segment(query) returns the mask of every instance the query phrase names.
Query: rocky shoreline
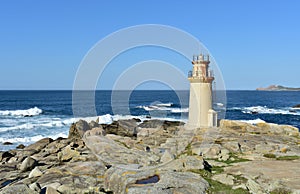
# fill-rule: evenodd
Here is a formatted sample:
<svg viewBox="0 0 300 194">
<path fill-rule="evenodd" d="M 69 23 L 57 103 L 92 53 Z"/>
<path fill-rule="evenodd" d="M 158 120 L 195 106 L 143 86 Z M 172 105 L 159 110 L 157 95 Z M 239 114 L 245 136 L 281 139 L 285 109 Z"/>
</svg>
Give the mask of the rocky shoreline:
<svg viewBox="0 0 300 194">
<path fill-rule="evenodd" d="M 137 119 L 115 121 L 110 125 L 98 124 L 97 120 L 89 122 L 81 120 L 70 126 L 69 137 L 55 139 L 45 138 L 29 146 L 0 153 L 0 193 L 6 194 L 13 193 L 45 193 L 49 194 L 62 193 L 114 193 L 118 194 L 127 193 L 135 194 L 142 193 L 194 193 L 300 193 L 300 137 L 298 129 L 291 126 L 266 123 L 260 123 L 253 125 L 237 121 L 221 120 L 219 128 L 189 129 L 181 122 L 154 120 L 147 120 L 143 122 Z"/>
</svg>

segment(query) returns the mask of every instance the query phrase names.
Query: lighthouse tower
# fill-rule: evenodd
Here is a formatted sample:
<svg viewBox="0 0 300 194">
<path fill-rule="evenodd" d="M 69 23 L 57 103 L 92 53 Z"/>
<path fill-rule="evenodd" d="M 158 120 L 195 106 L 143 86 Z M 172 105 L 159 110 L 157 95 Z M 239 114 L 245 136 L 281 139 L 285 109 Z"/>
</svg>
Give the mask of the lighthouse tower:
<svg viewBox="0 0 300 194">
<path fill-rule="evenodd" d="M 193 63 L 193 70 L 189 72 L 188 78 L 190 82 L 190 89 L 189 112 L 189 116 L 188 125 L 195 128 L 202 127 L 213 127 L 217 125 L 217 114 L 212 108 L 212 83 L 214 79 L 212 70 L 209 70 L 209 65 L 210 61 L 209 59 L 209 55 L 205 56 L 202 54 L 193 57 L 192 65 Z"/>
</svg>

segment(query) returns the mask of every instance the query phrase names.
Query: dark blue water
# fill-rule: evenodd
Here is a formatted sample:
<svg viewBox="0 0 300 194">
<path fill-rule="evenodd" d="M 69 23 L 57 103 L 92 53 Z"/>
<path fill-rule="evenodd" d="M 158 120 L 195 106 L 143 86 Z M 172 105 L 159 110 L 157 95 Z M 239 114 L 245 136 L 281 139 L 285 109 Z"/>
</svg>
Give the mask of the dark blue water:
<svg viewBox="0 0 300 194">
<path fill-rule="evenodd" d="M 44 137 L 49 137 L 56 138 L 60 136 L 67 137 L 69 127 L 74 121 L 72 107 L 72 91 L 0 91 L 0 150 L 10 149 L 21 143 L 28 144 L 38 140 Z M 130 92 L 122 91 L 118 93 L 114 93 L 115 97 L 115 101 L 111 101 L 112 91 L 97 91 L 95 94 L 95 102 L 96 112 L 100 117 L 100 122 L 104 123 L 108 123 L 114 120 L 125 118 L 137 117 L 144 119 L 148 116 L 155 118 L 181 120 L 187 122 L 189 93 L 188 91 L 136 91 Z M 237 120 L 255 120 L 260 119 L 269 122 L 281 124 L 288 124 L 300 128 L 300 109 L 292 109 L 292 106 L 300 104 L 300 92 L 278 92 L 256 91 L 227 91 L 227 103 L 215 101 L 214 107 L 219 110 L 226 110 L 226 118 Z M 81 117 L 96 116 L 94 115 L 89 115 L 89 104 L 84 104 Z M 12 146 L 3 146 L 2 143 L 8 141 L 14 143 Z M 129 95 L 129 99 L 123 97 Z"/>
</svg>

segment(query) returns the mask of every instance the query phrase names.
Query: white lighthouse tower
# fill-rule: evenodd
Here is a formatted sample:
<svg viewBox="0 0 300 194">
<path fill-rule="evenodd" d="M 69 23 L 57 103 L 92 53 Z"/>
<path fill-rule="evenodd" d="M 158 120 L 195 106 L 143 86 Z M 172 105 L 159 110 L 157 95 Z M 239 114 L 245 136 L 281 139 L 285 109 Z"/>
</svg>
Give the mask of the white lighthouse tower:
<svg viewBox="0 0 300 194">
<path fill-rule="evenodd" d="M 209 70 L 209 65 L 210 61 L 209 59 L 209 55 L 205 56 L 202 54 L 193 57 L 192 65 L 193 63 L 193 70 L 189 72 L 188 78 L 190 82 L 190 92 L 189 109 L 189 113 L 188 126 L 195 128 L 204 127 L 212 127 L 217 126 L 217 113 L 212 108 L 212 83 L 214 79 L 212 70 Z"/>
</svg>

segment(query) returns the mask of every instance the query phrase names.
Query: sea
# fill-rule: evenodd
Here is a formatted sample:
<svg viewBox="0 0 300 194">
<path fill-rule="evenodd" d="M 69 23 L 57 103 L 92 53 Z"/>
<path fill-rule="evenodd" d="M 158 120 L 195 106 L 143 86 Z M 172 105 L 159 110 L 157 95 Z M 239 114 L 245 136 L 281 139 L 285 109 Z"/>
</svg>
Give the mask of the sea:
<svg viewBox="0 0 300 194">
<path fill-rule="evenodd" d="M 84 115 L 73 114 L 72 99 L 72 91 L 0 91 L 0 151 L 10 150 L 21 144 L 28 145 L 37 141 L 45 137 L 49 137 L 55 139 L 59 137 L 67 137 L 70 126 L 80 118 L 93 118 L 98 115 L 99 122 L 108 124 L 116 120 L 134 118 L 138 118 L 142 121 L 152 118 L 166 120 L 177 120 L 187 122 L 188 117 L 189 91 L 145 90 L 135 90 L 133 91 L 119 91 L 118 100 L 112 100 L 112 91 L 96 91 L 92 93 L 95 95 L 94 105 L 96 113 L 89 115 L 89 111 L 85 111 Z M 220 113 L 218 117 L 234 120 L 239 120 L 250 123 L 266 122 L 291 125 L 300 128 L 300 109 L 293 108 L 293 106 L 300 104 L 300 92 L 294 91 L 226 91 L 226 101 L 218 102 L 218 98 L 214 98 L 214 108 Z M 82 107 L 82 110 L 87 110 L 91 107 L 87 105 Z M 121 97 L 129 94 L 129 99 Z M 5 142 L 10 142 L 10 145 L 4 145 Z"/>
</svg>

